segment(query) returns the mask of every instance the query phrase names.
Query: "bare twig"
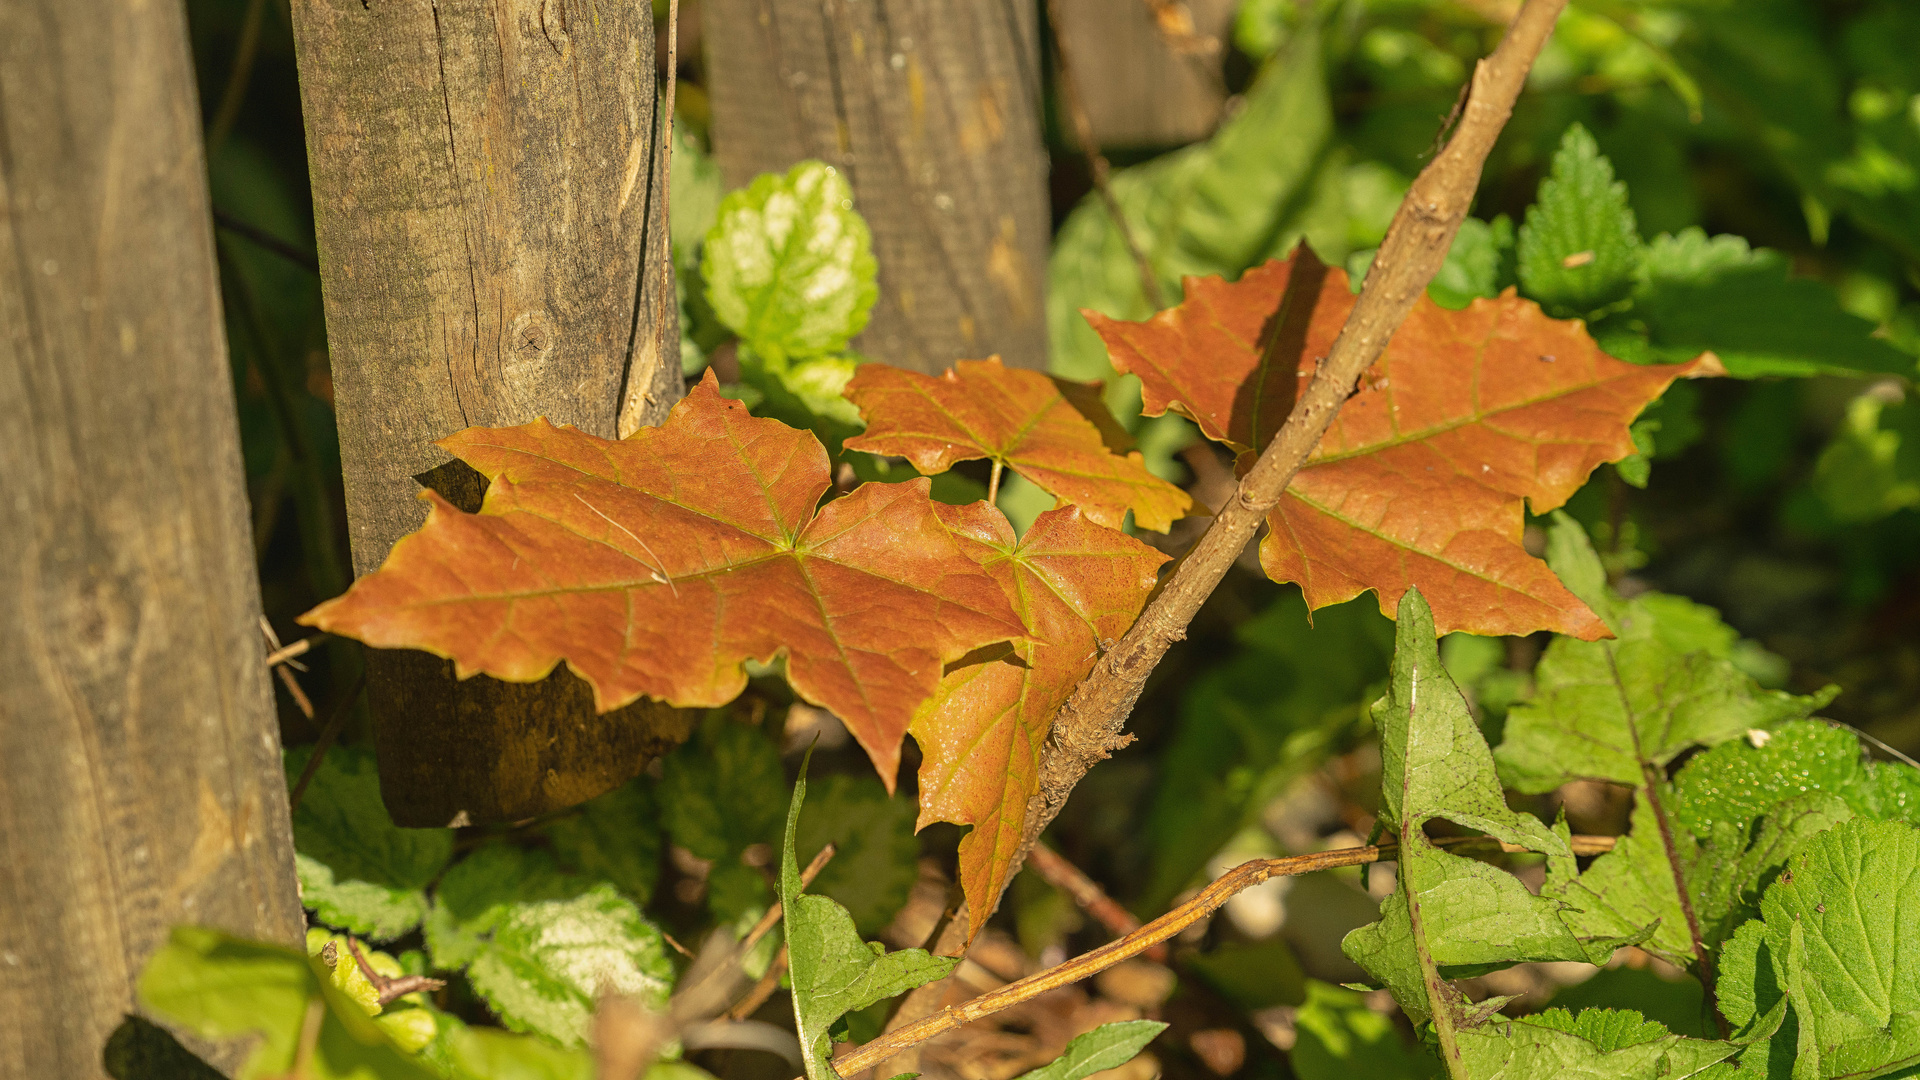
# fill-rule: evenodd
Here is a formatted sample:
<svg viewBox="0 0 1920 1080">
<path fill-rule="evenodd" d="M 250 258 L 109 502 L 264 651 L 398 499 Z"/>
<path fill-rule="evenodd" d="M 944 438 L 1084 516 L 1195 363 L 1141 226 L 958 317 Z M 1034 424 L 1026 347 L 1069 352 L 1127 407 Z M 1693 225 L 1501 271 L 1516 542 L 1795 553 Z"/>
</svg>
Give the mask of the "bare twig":
<svg viewBox="0 0 1920 1080">
<path fill-rule="evenodd" d="M 1103 889 L 1076 866 L 1043 842 L 1039 842 L 1028 853 L 1028 863 L 1043 879 L 1065 893 L 1116 937 L 1123 937 L 1139 930 L 1142 925 L 1135 916 L 1111 898 Z M 1151 959 L 1164 962 L 1166 955 L 1165 945 L 1157 945 L 1147 951 Z"/>
<path fill-rule="evenodd" d="M 299 657 L 310 651 L 313 646 L 328 639 L 330 635 L 323 633 L 318 633 L 283 646 L 276 647 L 266 658 L 267 666 L 272 667 L 286 663 Z"/>
<path fill-rule="evenodd" d="M 361 951 L 357 940 L 349 936 L 346 940 L 349 950 L 362 974 L 377 992 L 379 1004 L 383 1007 L 409 993 L 438 990 L 445 986 L 445 981 L 422 975 L 409 975 L 398 977 L 389 977 L 373 969 Z"/>
<path fill-rule="evenodd" d="M 1526 0 L 1495 52 L 1477 64 L 1463 116 L 1451 140 L 1414 182 L 1395 216 L 1348 321 L 1284 425 L 1240 483 L 1235 497 L 1224 507 L 1126 635 L 1104 655 L 1056 716 L 1042 762 L 1040 790 L 1030 802 L 1017 867 L 1086 771 L 1130 739 L 1120 733 L 1149 676 L 1252 537 L 1318 443 L 1362 373 L 1376 361 L 1443 261 L 1475 194 L 1483 164 L 1510 113 L 1535 57 L 1567 0 Z"/>
<path fill-rule="evenodd" d="M 289 814 L 296 810 L 308 786 L 327 752 L 337 737 L 346 717 L 367 683 L 364 668 L 352 686 L 336 703 L 327 721 L 323 726 L 307 763 L 289 795 Z"/>
<path fill-rule="evenodd" d="M 1399 845 L 1387 843 L 1289 857 L 1251 860 L 1225 873 L 1193 898 L 1131 934 L 1047 970 L 1009 984 L 890 1032 L 834 1062 L 840 1076 L 852 1076 L 906 1049 L 970 1022 L 1022 1003 L 1047 992 L 1085 979 L 1170 939 L 1218 909 L 1236 894 L 1272 878 L 1395 859 Z M 1430 841 L 1443 849 L 1480 849 L 1519 852 L 1529 849 L 1479 836 Z M 1586 856 L 1612 851 L 1616 838 L 1578 835 L 1571 838 L 1573 854 Z"/>
<path fill-rule="evenodd" d="M 1047 0 L 1047 15 L 1053 31 L 1052 38 L 1060 79 L 1061 96 L 1088 164 L 1094 185 L 1138 269 L 1144 295 L 1156 312 L 1166 307 L 1165 297 L 1151 263 L 1138 243 L 1109 183 L 1109 165 L 1095 140 L 1092 125 L 1074 77 L 1057 0 Z"/>
<path fill-rule="evenodd" d="M 749 1019 L 766 1002 L 779 987 L 780 980 L 788 965 L 788 947 L 783 944 L 762 976 L 748 992 L 726 1012 L 726 1016 L 732 1020 L 739 1021 Z"/>
</svg>

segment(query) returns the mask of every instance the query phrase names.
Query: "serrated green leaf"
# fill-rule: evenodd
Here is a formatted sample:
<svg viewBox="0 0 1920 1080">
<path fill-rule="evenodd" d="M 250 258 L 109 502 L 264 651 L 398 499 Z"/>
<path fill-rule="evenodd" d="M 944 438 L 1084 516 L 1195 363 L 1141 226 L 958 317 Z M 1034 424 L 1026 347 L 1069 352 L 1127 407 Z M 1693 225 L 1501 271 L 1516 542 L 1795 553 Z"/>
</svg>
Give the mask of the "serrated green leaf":
<svg viewBox="0 0 1920 1080">
<path fill-rule="evenodd" d="M 580 805 L 574 812 L 550 822 L 542 829 L 559 870 L 593 880 L 607 880 L 636 902 L 644 905 L 650 897 L 659 873 L 661 839 L 657 821 L 659 813 L 647 783 L 637 779 Z"/>
<path fill-rule="evenodd" d="M 396 828 L 381 801 L 377 768 L 371 752 L 334 746 L 319 765 L 292 819 L 303 905 L 315 911 L 321 921 L 377 941 L 394 940 L 419 924 L 426 911 L 425 887 L 448 864 L 453 848 L 452 830 Z M 287 750 L 284 761 L 290 784 L 296 780 L 311 757 L 310 746 Z"/>
<path fill-rule="evenodd" d="M 1428 287 L 1428 295 L 1444 308 L 1463 309 L 1475 298 L 1492 298 L 1511 282 L 1514 272 L 1511 265 L 1515 244 L 1515 231 L 1511 219 L 1502 213 L 1488 223 L 1475 218 L 1465 219 L 1449 250 L 1445 260 Z"/>
<path fill-rule="evenodd" d="M 1024 1074 L 1018 1080 L 1082 1080 L 1104 1070 L 1117 1068 L 1131 1060 L 1169 1025 L 1149 1019 L 1106 1023 L 1071 1040 L 1058 1059 Z"/>
<path fill-rule="evenodd" d="M 802 161 L 783 174 L 761 174 L 745 189 L 728 194 L 719 204 L 716 223 L 706 237 L 702 266 L 708 301 L 720 319 L 758 355 L 776 363 L 840 352 L 865 326 L 877 296 L 876 269 L 868 228 L 853 208 L 851 187 L 835 168 L 818 161 Z"/>
<path fill-rule="evenodd" d="M 1710 238 L 1697 228 L 1655 238 L 1646 248 L 1638 270 L 1630 319 L 1644 324 L 1650 348 L 1661 359 L 1679 362 L 1709 349 L 1718 355 L 1731 375 L 1742 378 L 1874 373 L 1914 374 L 1914 358 L 1873 336 L 1875 325 L 1844 311 L 1832 289 L 1821 282 L 1791 277 L 1789 262 L 1777 252 L 1750 249 L 1744 239 L 1724 235 Z"/>
<path fill-rule="evenodd" d="M 549 854 L 495 842 L 480 847 L 447 871 L 436 889 L 423 929 L 428 952 L 436 968 L 459 969 L 471 962 L 485 947 L 487 937 L 515 903 L 576 897 L 586 889 L 586 882 L 561 874 Z"/>
<path fill-rule="evenodd" d="M 814 794 L 799 824 L 798 853 L 804 865 L 828 843 L 836 844 L 836 853 L 810 886 L 818 894 L 835 900 L 847 908 L 861 934 L 877 934 L 905 904 L 916 879 L 919 844 L 914 832 L 916 809 L 910 798 L 890 798 L 879 781 L 870 775 L 850 776 L 842 774 L 824 777 L 814 785 Z"/>
<path fill-rule="evenodd" d="M 1562 316 L 1588 316 L 1629 297 L 1639 263 L 1641 243 L 1625 185 L 1615 180 L 1613 169 L 1585 128 L 1576 123 L 1565 132 L 1546 178 L 1519 231 L 1516 248 L 1517 272 L 1523 294 L 1539 302 L 1549 313 Z"/>
<path fill-rule="evenodd" d="M 750 845 L 777 841 L 787 786 L 776 746 L 756 728 L 716 715 L 708 718 L 690 740 L 664 759 L 657 794 L 662 823 L 671 839 L 700 858 L 718 861 L 735 858 Z"/>
<path fill-rule="evenodd" d="M 1577 1014 L 1588 1009 L 1601 1008 L 1613 1009 L 1630 1008 L 1648 1019 L 1657 1021 L 1676 1034 L 1707 1038 L 1713 1038 L 1715 1025 L 1704 1004 L 1704 992 L 1698 980 L 1683 975 L 1672 979 L 1650 968 L 1608 967 L 1577 983 L 1559 989 L 1550 1000 L 1549 1005 Z"/>
<path fill-rule="evenodd" d="M 1477 1080 L 1532 1080 L 1549 1076 L 1566 1080 L 1681 1080 L 1698 1075 L 1741 1049 L 1736 1043 L 1693 1039 L 1667 1033 L 1664 1027 L 1627 1012 L 1587 1020 L 1588 1015 L 1606 1010 L 1589 1010 L 1576 1018 L 1554 1009 L 1542 1015 L 1509 1022 L 1497 1022 L 1459 1033 L 1459 1041 L 1467 1073 Z"/>
<path fill-rule="evenodd" d="M 887 953 L 881 944 L 863 942 L 847 909 L 829 898 L 804 894 L 796 852 L 796 837 L 807 786 L 804 761 L 786 820 L 780 883 L 784 931 L 788 944 L 793 1007 L 809 1080 L 839 1080 L 831 1065 L 831 1028 L 842 1016 L 948 975 L 959 959 L 934 956 L 919 948 Z"/>
<path fill-rule="evenodd" d="M 1428 1080 L 1442 1073 L 1440 1062 L 1405 1039 L 1391 1017 L 1370 1008 L 1361 993 L 1309 979 L 1305 1002 L 1294 1015 L 1296 1042 L 1288 1054 L 1289 1063 L 1299 1080 Z"/>
<path fill-rule="evenodd" d="M 1884 796 L 1889 784 L 1881 777 L 1901 773 L 1920 781 L 1920 772 L 1903 764 L 1876 765 L 1867 761 L 1858 738 L 1846 730 L 1815 721 L 1795 721 L 1724 744 L 1690 760 L 1674 778 L 1675 816 L 1679 823 L 1697 834 L 1704 834 L 1720 823 L 1746 824 L 1780 802 L 1806 793 L 1822 792 L 1841 798 L 1856 815 L 1878 819 L 1904 820 L 1911 809 L 1900 799 L 1890 808 Z"/>
<path fill-rule="evenodd" d="M 236 938 L 209 928 L 179 926 L 149 961 L 138 983 L 138 996 L 147 1010 L 206 1039 L 226 1039 L 244 1035 L 259 1036 L 260 1042 L 238 1074 L 237 1080 L 284 1075 L 294 1066 L 310 1004 L 317 999 L 323 1011 L 320 1030 L 304 1074 L 310 1080 L 432 1080 L 433 1074 L 396 1047 L 378 1024 L 325 977 L 323 966 L 293 949 Z"/>
</svg>

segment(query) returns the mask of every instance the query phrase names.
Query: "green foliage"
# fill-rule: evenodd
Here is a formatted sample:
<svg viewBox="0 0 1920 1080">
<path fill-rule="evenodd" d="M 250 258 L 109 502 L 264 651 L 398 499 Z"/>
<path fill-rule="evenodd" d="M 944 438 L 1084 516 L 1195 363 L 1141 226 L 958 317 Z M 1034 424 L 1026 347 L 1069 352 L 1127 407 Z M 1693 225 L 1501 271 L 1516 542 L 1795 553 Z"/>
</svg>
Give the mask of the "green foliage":
<svg viewBox="0 0 1920 1080">
<path fill-rule="evenodd" d="M 782 854 L 780 893 L 789 952 L 794 1013 L 809 1080 L 836 1080 L 832 1066 L 830 1030 L 841 1017 L 949 974 L 959 959 L 934 956 L 919 948 L 888 953 L 882 944 L 863 942 L 848 911 L 831 898 L 804 894 L 796 852 L 796 835 L 807 788 L 804 762 L 788 812 Z"/>
<path fill-rule="evenodd" d="M 786 786 L 776 747 L 758 730 L 716 714 L 709 716 L 691 740 L 664 759 L 658 794 L 662 824 L 673 841 L 713 865 L 708 878 L 710 904 L 724 922 L 765 908 L 771 899 L 763 875 L 740 859 L 749 847 L 777 841 Z"/>
<path fill-rule="evenodd" d="M 1299 1080 L 1428 1080 L 1442 1072 L 1439 1062 L 1406 1042 L 1390 1017 L 1368 1007 L 1363 995 L 1344 988 L 1312 980 L 1306 987 L 1306 1000 L 1295 1015 L 1296 1042 L 1288 1060 Z"/>
<path fill-rule="evenodd" d="M 1601 1080 L 1655 1080 L 1694 1076 L 1733 1055 L 1738 1048 L 1729 1042 L 1693 1039 L 1667 1033 L 1665 1028 L 1628 1011 L 1591 1020 L 1596 1011 L 1590 1010 L 1575 1019 L 1553 1011 L 1510 1023 L 1491 1024 L 1459 1034 L 1465 1075 L 1481 1080 L 1505 1080 L 1547 1076 Z"/>
<path fill-rule="evenodd" d="M 836 853 L 810 886 L 817 895 L 833 899 L 848 910 L 860 934 L 874 934 L 884 927 L 906 902 L 917 874 L 918 842 L 914 833 L 916 809 L 912 799 L 889 796 L 874 776 L 831 775 L 817 782 L 809 808 L 800 820 L 796 843 L 803 867 L 828 843 L 836 845 Z"/>
<path fill-rule="evenodd" d="M 1869 522 L 1920 504 L 1920 410 L 1904 402 L 1889 403 L 1883 395 L 1870 392 L 1850 401 L 1844 422 L 1818 459 L 1812 486 L 1835 520 L 1845 523 Z"/>
<path fill-rule="evenodd" d="M 1615 180 L 1612 167 L 1586 129 L 1577 124 L 1569 127 L 1553 160 L 1550 175 L 1541 184 L 1537 201 L 1529 210 L 1516 239 L 1517 273 L 1524 293 L 1542 304 L 1552 314 L 1590 317 L 1627 297 L 1642 253 L 1633 210 L 1628 205 L 1626 185 Z"/>
<path fill-rule="evenodd" d="M 335 746 L 322 761 L 292 818 L 303 903 L 324 922 L 379 941 L 392 940 L 417 927 L 427 911 L 426 886 L 441 872 L 453 854 L 453 833 L 444 829 L 404 829 L 394 826 L 381 800 L 378 775 L 371 752 Z M 288 750 L 284 759 L 290 783 L 304 770 L 312 752 L 307 747 Z"/>
<path fill-rule="evenodd" d="M 1106 1023 L 1071 1040 L 1058 1059 L 1022 1075 L 1018 1080 L 1084 1080 L 1096 1073 L 1123 1065 L 1132 1059 L 1169 1025 L 1149 1019 Z"/>
<path fill-rule="evenodd" d="M 636 903 L 644 905 L 651 895 L 658 876 L 661 847 L 657 808 L 648 785 L 636 780 L 587 802 L 570 813 L 547 824 L 543 830 L 558 867 L 569 874 L 611 882 Z"/>
</svg>

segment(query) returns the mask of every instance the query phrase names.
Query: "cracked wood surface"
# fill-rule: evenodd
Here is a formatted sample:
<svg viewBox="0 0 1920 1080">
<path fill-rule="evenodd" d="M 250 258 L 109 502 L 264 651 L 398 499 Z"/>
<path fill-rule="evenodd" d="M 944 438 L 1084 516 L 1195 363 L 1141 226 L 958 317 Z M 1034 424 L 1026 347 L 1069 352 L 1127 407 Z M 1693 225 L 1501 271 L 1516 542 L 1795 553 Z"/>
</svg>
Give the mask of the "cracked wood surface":
<svg viewBox="0 0 1920 1080">
<path fill-rule="evenodd" d="M 87 1080 L 100 1076 L 104 1040 L 134 1006 L 134 980 L 174 924 L 192 922 L 295 946 L 303 930 L 273 701 L 269 686 L 236 416 L 219 300 L 201 132 L 182 4 L 87 0 L 13 0 L 0 6 L 0 474 L 0 840 L 0 1076 Z M 240 1058 L 188 1040 L 224 1067 Z"/>
<path fill-rule="evenodd" d="M 730 188 L 810 157 L 844 170 L 872 232 L 881 292 L 870 323 L 853 346 L 872 359 L 935 375 L 959 359 L 1000 355 L 1009 366 L 1044 369 L 1047 357 L 1044 294 L 1050 224 L 1046 187 L 1048 163 L 1041 142 L 1037 8 L 1015 0 L 706 0 L 702 10 L 715 153 Z"/>
<path fill-rule="evenodd" d="M 540 416 L 604 437 L 662 419 L 681 392 L 677 326 L 655 324 L 678 317 L 663 271 L 665 222 L 651 8 L 567 0 L 437 0 L 404 4 L 296 0 L 292 4 L 355 574 L 377 569 L 395 540 L 424 523 L 423 483 L 472 511 L 483 493 L 479 478 L 431 443 L 466 427 L 519 425 Z M 683 717 L 648 701 L 596 718 L 587 686 L 563 669 L 541 683 L 456 682 L 450 664 L 422 652 L 370 651 L 369 682 L 385 798 L 396 822 L 418 826 L 521 818 L 581 801 L 622 782 L 684 733 Z"/>
</svg>

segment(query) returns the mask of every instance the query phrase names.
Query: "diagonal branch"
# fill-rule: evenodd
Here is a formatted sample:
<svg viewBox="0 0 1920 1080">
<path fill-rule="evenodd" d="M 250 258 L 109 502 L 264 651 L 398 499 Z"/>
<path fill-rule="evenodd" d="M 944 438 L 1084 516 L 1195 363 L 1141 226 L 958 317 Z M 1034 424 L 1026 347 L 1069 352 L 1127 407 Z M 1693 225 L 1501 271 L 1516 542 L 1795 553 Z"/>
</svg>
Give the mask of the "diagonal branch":
<svg viewBox="0 0 1920 1080">
<path fill-rule="evenodd" d="M 1127 634 L 1107 652 L 1057 715 L 1041 766 L 1041 786 L 1031 803 L 1015 867 L 1019 866 L 1086 770 L 1131 740 L 1120 733 L 1149 676 L 1254 535 L 1318 443 L 1363 372 L 1375 362 L 1440 267 L 1474 197 L 1485 160 L 1511 112 L 1535 56 L 1550 33 L 1567 0 L 1526 0 L 1496 50 L 1476 66 L 1459 123 L 1450 141 L 1414 182 L 1391 223 L 1349 320 L 1285 423 L 1241 482 L 1237 491 Z"/>
</svg>

